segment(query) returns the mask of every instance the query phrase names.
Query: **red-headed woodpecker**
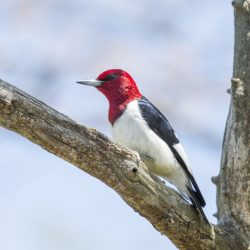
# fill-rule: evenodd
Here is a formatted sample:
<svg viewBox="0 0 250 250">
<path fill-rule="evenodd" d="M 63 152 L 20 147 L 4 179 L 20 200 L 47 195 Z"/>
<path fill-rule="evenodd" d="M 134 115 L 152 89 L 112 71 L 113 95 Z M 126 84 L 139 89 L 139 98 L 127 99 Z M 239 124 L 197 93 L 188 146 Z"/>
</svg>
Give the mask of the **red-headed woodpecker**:
<svg viewBox="0 0 250 250">
<path fill-rule="evenodd" d="M 170 124 L 163 114 L 148 100 L 141 94 L 133 78 L 126 72 L 120 69 L 112 69 L 104 72 L 99 75 L 96 80 L 87 80 L 76 82 L 78 83 L 95 87 L 106 96 L 109 102 L 109 109 L 108 118 L 112 127 L 113 141 L 118 142 L 139 153 L 140 157 L 144 162 L 150 171 L 163 178 L 175 186 L 182 195 L 184 199 L 190 201 L 194 207 L 204 219 L 205 223 L 209 223 L 202 209 L 205 205 L 205 201 L 193 176 L 185 151 Z"/>
</svg>

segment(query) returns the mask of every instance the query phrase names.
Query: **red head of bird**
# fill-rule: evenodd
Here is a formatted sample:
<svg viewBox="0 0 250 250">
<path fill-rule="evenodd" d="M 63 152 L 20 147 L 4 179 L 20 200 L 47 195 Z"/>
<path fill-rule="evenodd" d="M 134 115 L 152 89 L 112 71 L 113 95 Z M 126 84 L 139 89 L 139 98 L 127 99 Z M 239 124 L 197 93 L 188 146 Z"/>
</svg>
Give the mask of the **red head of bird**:
<svg viewBox="0 0 250 250">
<path fill-rule="evenodd" d="M 90 86 L 94 86 L 101 92 L 105 95 L 109 102 L 109 121 L 113 124 L 116 120 L 121 115 L 123 111 L 126 107 L 128 103 L 136 99 L 140 99 L 142 95 L 141 94 L 134 80 L 128 73 L 123 70 L 119 69 L 111 69 L 106 71 L 105 71 L 98 76 L 96 80 L 90 80 L 78 81 L 78 83 Z"/>
</svg>

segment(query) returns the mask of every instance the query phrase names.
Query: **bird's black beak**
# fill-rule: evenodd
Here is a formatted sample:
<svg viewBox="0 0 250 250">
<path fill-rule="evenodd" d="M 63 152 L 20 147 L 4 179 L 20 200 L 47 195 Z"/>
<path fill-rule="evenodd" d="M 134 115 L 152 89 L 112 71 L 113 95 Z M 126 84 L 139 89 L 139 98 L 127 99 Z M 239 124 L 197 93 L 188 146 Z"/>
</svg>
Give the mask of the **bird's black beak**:
<svg viewBox="0 0 250 250">
<path fill-rule="evenodd" d="M 97 87 L 102 85 L 103 81 L 93 79 L 89 80 L 77 81 L 78 84 L 83 84 L 84 85 Z"/>
</svg>

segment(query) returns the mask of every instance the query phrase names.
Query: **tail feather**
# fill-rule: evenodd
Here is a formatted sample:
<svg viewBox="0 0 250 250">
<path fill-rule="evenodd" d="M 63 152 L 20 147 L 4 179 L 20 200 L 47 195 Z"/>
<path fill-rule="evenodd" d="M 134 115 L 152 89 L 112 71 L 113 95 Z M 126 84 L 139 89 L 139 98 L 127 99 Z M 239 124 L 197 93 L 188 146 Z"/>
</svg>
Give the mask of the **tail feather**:
<svg viewBox="0 0 250 250">
<path fill-rule="evenodd" d="M 201 207 L 205 207 L 206 203 L 200 190 L 193 176 L 192 177 L 191 173 L 189 177 L 194 188 L 194 191 L 192 188 L 188 188 L 189 191 L 191 195 L 196 197 L 196 199 L 199 203 Z"/>
<path fill-rule="evenodd" d="M 191 190 L 192 195 L 201 207 L 204 207 L 206 204 L 201 192 L 195 179 L 189 170 L 185 162 L 179 154 L 174 147 L 171 147 L 171 149 L 174 155 L 187 176 L 191 183 L 189 185 L 193 187 L 192 192 Z"/>
<path fill-rule="evenodd" d="M 210 224 L 204 212 L 202 207 L 203 207 L 205 202 L 200 203 L 200 198 L 196 191 L 191 188 L 193 187 L 188 187 L 187 185 L 187 188 L 189 192 L 190 196 L 189 198 L 191 202 L 194 207 L 202 217 L 206 224 L 210 225 Z"/>
</svg>

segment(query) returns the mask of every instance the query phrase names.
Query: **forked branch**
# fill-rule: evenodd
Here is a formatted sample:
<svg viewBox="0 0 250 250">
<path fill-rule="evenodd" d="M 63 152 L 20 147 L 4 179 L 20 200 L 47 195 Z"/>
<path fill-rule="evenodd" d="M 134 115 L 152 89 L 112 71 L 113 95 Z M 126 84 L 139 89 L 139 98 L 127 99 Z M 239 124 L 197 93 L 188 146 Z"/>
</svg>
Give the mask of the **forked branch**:
<svg viewBox="0 0 250 250">
<path fill-rule="evenodd" d="M 40 146 L 51 153 L 67 161 L 86 172 L 102 181 L 116 191 L 126 203 L 142 216 L 146 218 L 160 233 L 170 238 L 177 247 L 181 249 L 215 249 L 215 246 L 227 246 L 223 249 L 235 249 L 246 244 L 235 232 L 227 232 L 222 228 L 214 226 L 209 227 L 200 219 L 190 205 L 181 198 L 178 193 L 170 188 L 165 186 L 159 178 L 150 174 L 145 166 L 136 156 L 133 152 L 121 145 L 115 144 L 106 137 L 94 129 L 90 129 L 77 123 L 66 116 L 58 112 L 40 101 L 7 83 L 0 80 L 0 125 L 21 135 Z"/>
</svg>

